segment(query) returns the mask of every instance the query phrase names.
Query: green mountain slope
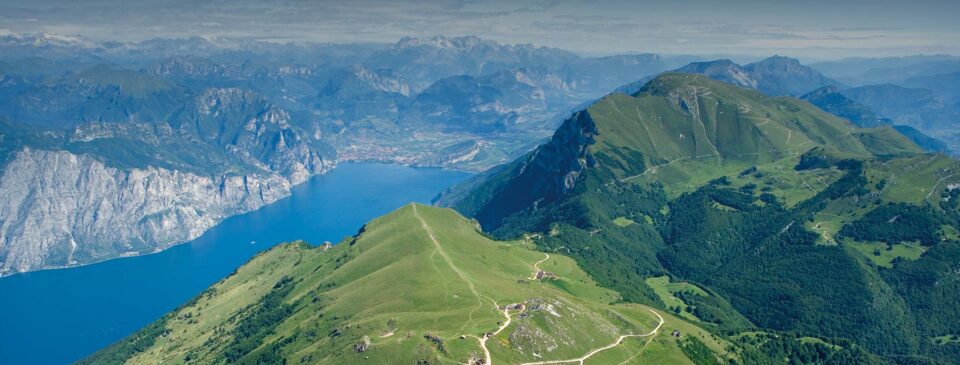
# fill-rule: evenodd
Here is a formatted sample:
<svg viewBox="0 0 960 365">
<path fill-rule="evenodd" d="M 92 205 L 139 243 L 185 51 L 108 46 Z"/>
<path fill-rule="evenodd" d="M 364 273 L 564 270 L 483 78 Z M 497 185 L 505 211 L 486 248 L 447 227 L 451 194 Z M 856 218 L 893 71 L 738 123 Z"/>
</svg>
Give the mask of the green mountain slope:
<svg viewBox="0 0 960 365">
<path fill-rule="evenodd" d="M 953 314 L 960 292 L 951 286 L 956 277 L 942 265 L 925 272 L 916 263 L 955 259 L 958 236 L 957 204 L 960 163 L 943 155 L 925 153 L 890 127 L 862 129 L 795 98 L 773 98 L 694 75 L 666 74 L 650 82 L 633 96 L 613 94 L 567 120 L 549 142 L 521 159 L 451 189 L 437 201 L 476 219 L 497 238 L 529 236 L 541 250 L 570 254 L 601 285 L 617 290 L 626 300 L 687 311 L 704 325 L 732 340 L 754 336 L 756 331 L 792 333 L 801 336 L 848 339 L 891 361 L 925 363 L 954 363 L 960 359 L 960 347 L 948 341 L 931 345 L 935 339 L 956 334 L 960 321 Z M 664 286 L 654 279 L 666 275 L 673 281 L 695 284 L 703 292 L 664 295 Z"/>
<path fill-rule="evenodd" d="M 572 188 L 573 181 L 584 168 L 600 166 L 609 180 L 640 181 L 658 181 L 673 195 L 702 185 L 711 179 L 756 165 L 794 159 L 808 149 L 825 146 L 839 155 L 853 157 L 917 153 L 920 149 L 890 128 L 860 129 L 843 120 L 796 99 L 783 97 L 769 97 L 749 89 L 737 87 L 697 75 L 672 73 L 663 75 L 651 81 L 633 96 L 612 94 L 569 119 L 546 145 L 515 162 L 481 177 L 488 183 L 456 201 L 456 207 L 467 215 L 476 217 L 485 228 L 497 229 L 504 218 L 538 202 L 542 204 L 557 200 L 563 192 Z M 525 181 L 498 188 L 500 184 L 512 179 Z M 518 191 L 509 190 L 511 186 L 519 187 Z"/>
<path fill-rule="evenodd" d="M 80 362 L 92 364 L 128 363 L 267 364 L 389 364 L 410 363 L 531 364 L 551 360 L 585 359 L 584 363 L 645 363 L 654 360 L 691 364 L 684 350 L 696 342 L 698 356 L 717 362 L 739 358 L 732 344 L 663 311 L 621 302 L 618 293 L 598 287 L 569 257 L 532 251 L 527 241 L 498 242 L 481 235 L 475 223 L 450 210 L 411 204 L 367 224 L 357 235 L 331 247 L 311 247 L 303 243 L 284 244 L 264 252 L 190 302 L 124 340 Z M 669 336 L 674 329 L 682 332 L 680 337 Z"/>
</svg>

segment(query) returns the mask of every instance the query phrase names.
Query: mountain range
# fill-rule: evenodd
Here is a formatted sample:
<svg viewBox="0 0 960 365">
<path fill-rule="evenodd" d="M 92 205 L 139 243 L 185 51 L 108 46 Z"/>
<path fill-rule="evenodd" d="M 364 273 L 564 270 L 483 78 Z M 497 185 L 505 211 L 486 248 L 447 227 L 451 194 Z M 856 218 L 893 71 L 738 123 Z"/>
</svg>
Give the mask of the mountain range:
<svg viewBox="0 0 960 365">
<path fill-rule="evenodd" d="M 851 86 L 841 92 L 846 96 L 872 109 L 882 116 L 892 119 L 898 124 L 911 126 L 929 135 L 946 142 L 952 150 L 957 151 L 958 134 L 956 125 L 960 117 L 959 102 L 960 90 L 956 81 L 960 71 L 960 58 L 953 56 L 939 55 L 862 59 L 855 58 L 836 61 L 815 63 L 810 66 Z"/>
<path fill-rule="evenodd" d="M 0 173 L 0 194 L 6 198 L 0 212 L 0 275 L 84 264 L 122 256 L 147 254 L 196 237 L 224 218 L 258 208 L 289 194 L 290 187 L 345 161 L 379 161 L 480 171 L 523 155 L 551 135 L 567 116 L 617 87 L 631 95 L 655 75 L 670 69 L 698 73 L 774 95 L 801 95 L 836 82 L 793 59 L 778 56 L 741 66 L 726 60 L 681 65 L 692 57 L 647 54 L 587 57 L 552 48 L 503 44 L 472 37 L 405 38 L 393 44 L 283 44 L 224 38 L 196 38 L 125 43 L 96 42 L 84 38 L 46 34 L 10 35 L 0 37 Z M 951 107 L 945 102 L 950 83 L 922 84 L 938 92 L 901 86 L 843 88 L 837 91 L 867 109 L 928 150 L 943 151 L 943 143 L 926 135 L 931 134 L 954 147 Z M 857 122 L 856 117 L 814 102 L 820 107 Z"/>
<path fill-rule="evenodd" d="M 10 34 L 0 36 L 0 192 L 0 275 L 90 263 L 116 257 L 151 253 L 194 238 L 226 217 L 252 210 L 288 195 L 291 187 L 344 161 L 379 161 L 480 171 L 527 151 L 553 131 L 563 114 L 621 84 L 677 65 L 655 54 L 591 58 L 552 48 L 503 44 L 472 37 L 405 38 L 393 44 L 283 44 L 224 38 L 157 39 L 136 43 L 96 42 L 85 38 L 47 34 Z"/>
<path fill-rule="evenodd" d="M 380 161 L 482 172 L 436 198 L 440 208 L 411 204 L 375 220 L 337 245 L 284 244 L 266 251 L 185 305 L 81 363 L 445 363 L 594 363 L 775 364 L 779 363 L 948 364 L 960 362 L 957 263 L 960 259 L 959 165 L 943 152 L 955 151 L 957 96 L 950 59 L 848 61 L 820 66 L 842 76 L 828 76 L 794 59 L 777 56 L 741 66 L 729 60 L 702 61 L 646 54 L 588 57 L 553 48 L 504 44 L 471 37 L 404 38 L 393 44 L 282 44 L 223 38 L 111 43 L 42 34 L 0 36 L 0 275 L 83 264 L 158 251 L 192 239 L 229 216 L 250 211 L 288 196 L 292 187 L 345 161 Z M 877 69 L 902 69 L 907 76 L 872 85 L 872 72 L 849 71 L 865 61 Z"/>
<path fill-rule="evenodd" d="M 846 84 L 856 86 L 872 85 L 890 83 L 899 84 L 913 78 L 944 74 L 960 71 L 960 57 L 948 55 L 914 55 L 916 56 L 870 58 L 854 57 L 831 61 L 825 61 L 810 63 L 810 67 Z"/>
<path fill-rule="evenodd" d="M 599 284 L 619 291 L 627 301 L 690 311 L 698 324 L 735 338 L 746 332 L 782 332 L 850 340 L 890 363 L 955 363 L 959 347 L 940 338 L 956 332 L 957 282 L 954 265 L 958 251 L 955 160 L 940 154 L 928 154 L 890 127 L 861 128 L 797 99 L 770 96 L 699 76 L 669 72 L 652 80 L 632 95 L 614 93 L 568 119 L 548 142 L 519 159 L 466 182 L 440 196 L 437 202 L 478 220 L 483 229 L 496 238 L 531 237 L 540 250 L 570 254 Z M 666 295 L 648 278 L 662 276 L 701 287 L 708 295 Z"/>
<path fill-rule="evenodd" d="M 16 124 L 10 120 L 0 121 L 0 137 L 3 141 L 0 187 L 0 275 L 46 268 L 71 266 L 125 256 L 151 253 L 194 238 L 229 216 L 250 211 L 289 195 L 291 187 L 336 166 L 336 154 L 332 147 L 293 125 L 287 112 L 255 94 L 237 88 L 216 88 L 203 91 L 159 121 L 139 122 L 126 120 L 92 121 L 61 129 L 44 129 Z M 146 109 L 120 111 L 110 107 L 93 113 L 139 114 Z"/>
<path fill-rule="evenodd" d="M 841 112 L 841 117 L 850 118 L 857 125 L 870 127 L 882 124 L 892 125 L 929 151 L 957 151 L 955 124 L 960 118 L 955 103 L 957 91 L 950 81 L 954 74 L 926 76 L 902 79 L 900 84 L 880 84 L 851 87 L 824 75 L 812 67 L 803 65 L 798 60 L 780 56 L 775 56 L 742 66 L 726 59 L 691 63 L 674 71 L 676 72 L 702 74 L 717 80 L 740 86 L 756 89 L 768 95 L 780 96 L 785 95 L 801 97 L 832 113 Z M 930 73 L 941 69 L 927 64 L 940 61 L 920 61 L 928 58 L 918 57 L 922 60 L 896 60 L 876 59 L 819 64 L 819 66 L 842 75 L 859 66 L 866 67 L 880 64 L 903 68 L 887 70 L 886 74 L 902 74 L 919 65 L 927 65 Z M 651 76 L 622 86 L 617 91 L 629 94 L 634 93 L 655 76 Z M 839 104 L 828 107 L 829 103 L 841 103 L 843 111 L 838 110 Z"/>
<path fill-rule="evenodd" d="M 512 162 L 476 176 L 438 196 L 437 203 L 455 210 L 411 204 L 374 220 L 336 245 L 283 244 L 264 252 L 192 300 L 125 339 L 90 356 L 80 363 L 413 363 L 524 364 L 574 363 L 781 364 L 898 364 L 950 364 L 960 359 L 960 345 L 950 337 L 960 327 L 955 304 L 960 293 L 955 264 L 960 254 L 957 161 L 941 154 L 927 153 L 888 124 L 865 129 L 794 97 L 773 96 L 699 75 L 666 72 L 631 94 L 613 93 L 570 115 L 547 142 Z M 823 89 L 816 99 L 838 100 Z"/>
<path fill-rule="evenodd" d="M 766 94 L 776 96 L 800 96 L 818 88 L 833 85 L 840 85 L 840 83 L 825 76 L 813 69 L 803 65 L 796 59 L 779 56 L 774 56 L 759 61 L 747 64 L 742 66 L 728 59 L 723 59 L 710 61 L 694 62 L 673 70 L 673 72 L 701 74 L 717 80 L 740 86 L 756 89 Z M 652 79 L 656 75 L 619 87 L 619 91 L 629 94 L 634 93 Z"/>
<path fill-rule="evenodd" d="M 826 86 L 802 96 L 801 99 L 809 102 L 822 110 L 846 119 L 858 127 L 871 128 L 885 126 L 891 126 L 906 137 L 925 150 L 935 152 L 949 152 L 949 147 L 945 142 L 929 136 L 909 125 L 896 125 L 894 121 L 888 118 L 879 117 L 871 109 L 864 105 L 852 100 L 844 95 L 837 86 Z"/>
</svg>

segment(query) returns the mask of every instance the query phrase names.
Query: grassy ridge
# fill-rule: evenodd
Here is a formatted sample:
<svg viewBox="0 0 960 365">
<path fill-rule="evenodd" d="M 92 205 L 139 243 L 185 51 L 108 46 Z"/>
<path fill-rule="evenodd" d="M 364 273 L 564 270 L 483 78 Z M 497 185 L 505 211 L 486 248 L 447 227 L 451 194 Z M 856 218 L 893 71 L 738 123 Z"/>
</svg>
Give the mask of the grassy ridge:
<svg viewBox="0 0 960 365">
<path fill-rule="evenodd" d="M 231 364 L 236 363 L 339 364 L 362 363 L 461 363 L 486 356 L 479 342 L 484 333 L 497 333 L 485 342 L 494 362 L 513 364 L 553 359 L 579 358 L 593 350 L 615 343 L 619 335 L 650 335 L 633 338 L 600 354 L 592 363 L 608 363 L 602 359 L 636 360 L 651 338 L 667 336 L 653 331 L 659 326 L 658 316 L 665 318 L 665 328 L 681 328 L 690 335 L 702 337 L 711 352 L 721 357 L 737 356 L 727 352 L 730 344 L 661 310 L 657 315 L 641 305 L 621 303 L 619 293 L 599 287 L 568 257 L 529 250 L 529 242 L 495 242 L 477 232 L 476 224 L 447 209 L 409 205 L 367 224 L 358 235 L 326 250 L 302 244 L 283 244 L 259 255 L 198 298 L 131 337 L 90 357 L 81 363 L 175 363 Z M 662 350 L 675 358 L 685 358 L 676 341 L 667 341 Z M 496 332 L 507 319 L 501 307 L 512 304 L 524 304 L 523 309 L 507 310 L 511 324 Z M 536 267 L 548 273 L 545 280 L 536 280 Z"/>
</svg>

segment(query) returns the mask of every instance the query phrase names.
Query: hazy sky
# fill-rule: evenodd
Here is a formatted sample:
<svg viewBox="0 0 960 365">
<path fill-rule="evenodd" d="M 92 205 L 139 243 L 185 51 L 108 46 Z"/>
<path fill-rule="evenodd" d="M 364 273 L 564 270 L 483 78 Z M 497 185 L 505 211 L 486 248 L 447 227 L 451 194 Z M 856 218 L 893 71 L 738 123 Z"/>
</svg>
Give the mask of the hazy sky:
<svg viewBox="0 0 960 365">
<path fill-rule="evenodd" d="M 0 0 L 0 32 L 47 32 L 84 35 L 97 40 L 141 40 L 154 37 L 233 36 L 270 40 L 351 42 L 360 41 L 393 42 L 403 36 L 470 35 L 510 43 L 530 43 L 595 54 L 642 52 L 698 54 L 788 55 L 809 58 L 829 58 L 918 54 L 960 54 L 960 0 L 797 0 L 789 1 L 767 0 L 726 1 L 719 0 L 599 1 L 487 1 L 475 0 L 407 1 L 364 0 L 342 1 L 270 0 L 259 1 L 133 0 Z"/>
</svg>

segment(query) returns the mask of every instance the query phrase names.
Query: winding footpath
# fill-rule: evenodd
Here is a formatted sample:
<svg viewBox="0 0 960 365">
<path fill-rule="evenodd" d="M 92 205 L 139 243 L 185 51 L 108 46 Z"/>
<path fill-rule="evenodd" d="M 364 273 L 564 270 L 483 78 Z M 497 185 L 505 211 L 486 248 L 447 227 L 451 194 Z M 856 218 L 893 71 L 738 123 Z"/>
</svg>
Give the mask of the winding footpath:
<svg viewBox="0 0 960 365">
<path fill-rule="evenodd" d="M 578 363 L 582 365 L 588 359 L 596 354 L 620 345 L 625 339 L 633 337 L 647 337 L 656 335 L 664 323 L 663 317 L 655 311 L 648 308 L 650 312 L 657 316 L 659 323 L 650 333 L 635 335 L 622 335 L 614 342 L 606 346 L 594 349 L 590 351 L 582 357 L 574 359 L 544 361 L 523 363 L 520 365 L 541 365 L 571 363 Z M 474 284 L 453 262 L 444 250 L 432 229 L 422 217 L 417 210 L 416 204 L 411 204 L 414 216 L 419 220 L 423 228 L 446 264 L 465 282 L 470 290 L 482 305 L 482 299 Z M 491 354 L 486 344 L 488 339 L 496 336 L 506 329 L 511 324 L 512 320 L 510 309 L 513 305 L 509 305 L 501 308 L 494 299 L 490 299 L 499 312 L 503 314 L 505 319 L 496 331 L 480 336 L 469 335 L 477 340 L 484 354 L 484 365 L 493 365 Z M 534 280 L 542 271 L 538 266 L 550 258 L 549 254 L 545 253 L 545 258 L 533 264 L 534 272 Z M 515 314 L 519 314 L 525 311 L 525 306 L 521 306 Z M 380 337 L 383 338 L 390 337 L 394 333 L 392 332 Z"/>
<path fill-rule="evenodd" d="M 477 339 L 484 353 L 485 359 L 484 365 L 492 365 L 492 357 L 486 345 L 487 340 L 499 334 L 509 326 L 512 320 L 512 318 L 509 312 L 509 306 L 505 307 L 501 310 L 497 303 L 491 299 L 493 302 L 495 307 L 503 314 L 506 319 L 496 331 L 479 337 L 477 336 L 470 336 Z M 521 307 L 520 311 L 516 314 L 522 313 L 525 309 L 525 307 Z"/>
<path fill-rule="evenodd" d="M 545 258 L 537 262 L 533 265 L 534 267 L 534 273 L 530 280 L 537 280 L 543 271 L 539 267 L 540 264 L 550 259 L 550 255 L 546 253 L 543 254 L 545 254 Z"/>
<path fill-rule="evenodd" d="M 722 157 L 719 153 L 714 153 L 712 154 L 707 154 L 703 155 L 691 156 L 680 157 L 667 162 L 662 164 L 655 165 L 646 169 L 642 173 L 634 175 L 621 178 L 617 179 L 621 182 L 627 181 L 636 178 L 644 176 L 652 171 L 656 171 L 658 168 L 668 166 L 672 164 L 680 161 L 689 160 L 696 160 L 704 158 L 717 156 Z"/>
<path fill-rule="evenodd" d="M 478 302 L 477 308 L 470 312 L 468 320 L 461 329 L 465 328 L 472 320 L 473 313 L 482 306 L 482 299 L 474 284 L 453 262 L 444 250 L 435 235 L 432 229 L 417 211 L 416 203 L 411 203 L 413 214 L 420 222 L 422 227 L 426 232 L 428 236 L 435 246 L 436 250 L 441 256 L 445 263 L 467 284 L 468 288 L 476 298 Z"/>
<path fill-rule="evenodd" d="M 523 363 L 520 365 L 544 365 L 553 364 L 576 363 L 583 365 L 586 360 L 598 353 L 615 347 L 621 344 L 626 338 L 635 337 L 648 337 L 656 335 L 664 323 L 663 317 L 658 313 L 651 309 L 647 309 L 652 313 L 658 317 L 659 323 L 650 333 L 635 335 L 622 335 L 614 342 L 606 346 L 595 349 L 592 350 L 580 358 L 561 360 L 553 360 Z"/>
<path fill-rule="evenodd" d="M 417 211 L 416 203 L 411 204 L 414 216 L 420 221 L 422 227 L 426 232 L 431 241 L 435 244 L 436 250 L 441 256 L 445 262 L 468 286 L 470 290 L 476 297 L 481 304 L 478 307 L 482 306 L 482 300 L 472 281 L 470 281 L 464 273 L 456 266 L 443 249 L 432 229 Z M 503 314 L 506 319 L 496 331 L 492 332 L 490 336 L 484 335 L 480 337 L 476 336 L 469 336 L 477 339 L 485 355 L 485 365 L 492 365 L 492 357 L 486 345 L 487 339 L 497 335 L 509 326 L 512 320 L 509 311 L 509 306 L 501 310 L 495 301 L 491 299 L 495 307 L 499 311 Z M 471 312 L 468 322 L 472 321 L 472 316 L 473 312 Z M 520 313 L 525 309 L 522 307 Z"/>
</svg>

